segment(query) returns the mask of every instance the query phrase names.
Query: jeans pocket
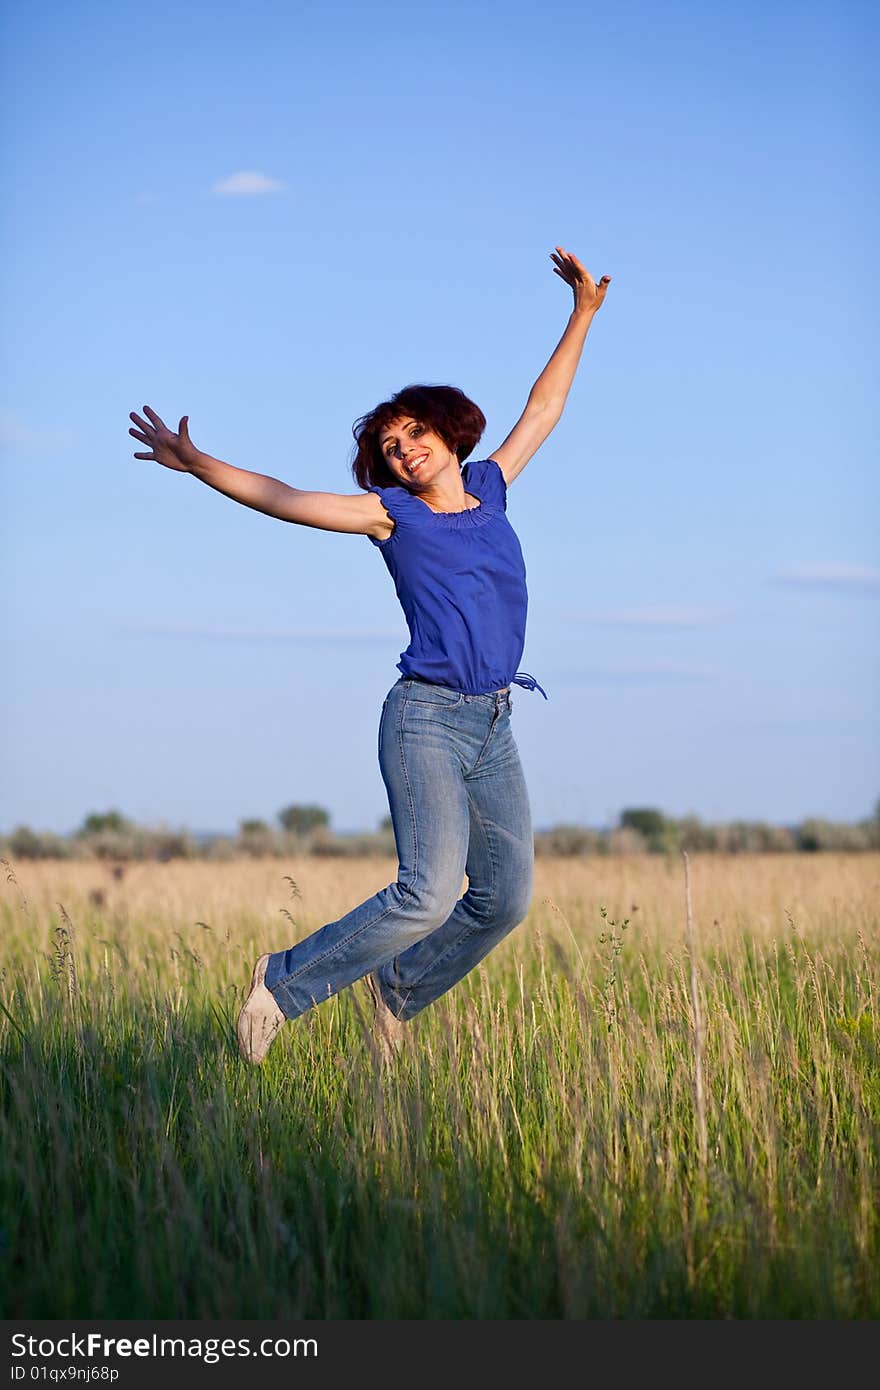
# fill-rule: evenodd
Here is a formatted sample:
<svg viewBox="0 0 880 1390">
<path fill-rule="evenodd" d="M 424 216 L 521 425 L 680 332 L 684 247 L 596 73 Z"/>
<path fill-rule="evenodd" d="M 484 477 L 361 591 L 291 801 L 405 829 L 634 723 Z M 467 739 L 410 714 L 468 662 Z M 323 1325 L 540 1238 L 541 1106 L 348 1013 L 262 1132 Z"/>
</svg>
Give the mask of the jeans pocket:
<svg viewBox="0 0 880 1390">
<path fill-rule="evenodd" d="M 454 701 L 424 701 L 407 699 L 403 705 L 400 715 L 400 729 L 403 734 L 419 737 L 429 735 L 433 732 L 446 734 L 448 732 L 461 730 L 466 722 L 466 712 L 468 707 L 462 702 Z"/>
<path fill-rule="evenodd" d="M 413 684 L 406 693 L 406 705 L 431 706 L 442 708 L 457 707 L 463 703 L 463 693 L 451 689 L 447 690 L 440 687 L 431 687 L 424 685 Z"/>
</svg>

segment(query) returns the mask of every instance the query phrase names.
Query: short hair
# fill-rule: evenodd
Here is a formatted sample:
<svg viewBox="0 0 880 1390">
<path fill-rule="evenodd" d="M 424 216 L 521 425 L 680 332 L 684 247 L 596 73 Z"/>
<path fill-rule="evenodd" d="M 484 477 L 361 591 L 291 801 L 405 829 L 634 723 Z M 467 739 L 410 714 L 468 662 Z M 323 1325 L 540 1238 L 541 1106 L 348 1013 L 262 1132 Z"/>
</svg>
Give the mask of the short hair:
<svg viewBox="0 0 880 1390">
<path fill-rule="evenodd" d="M 407 416 L 417 420 L 437 434 L 462 463 L 473 450 L 482 435 L 486 425 L 485 415 L 460 389 L 447 385 L 422 385 L 412 384 L 402 389 L 358 419 L 352 428 L 356 444 L 351 467 L 354 478 L 360 487 L 367 489 L 372 486 L 386 487 L 403 485 L 390 469 L 380 447 L 380 436 L 383 430 L 396 419 Z"/>
</svg>

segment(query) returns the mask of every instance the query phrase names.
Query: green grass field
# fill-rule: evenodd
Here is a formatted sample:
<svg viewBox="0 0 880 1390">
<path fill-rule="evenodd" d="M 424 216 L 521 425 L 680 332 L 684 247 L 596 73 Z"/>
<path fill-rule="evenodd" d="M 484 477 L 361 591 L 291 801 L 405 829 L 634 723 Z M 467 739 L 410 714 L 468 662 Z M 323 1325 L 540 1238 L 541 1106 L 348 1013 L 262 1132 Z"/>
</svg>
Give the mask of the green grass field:
<svg viewBox="0 0 880 1390">
<path fill-rule="evenodd" d="M 700 1035 L 695 1028 L 681 857 L 540 860 L 531 915 L 479 970 L 411 1024 L 401 1057 L 383 1066 L 372 1038 L 362 984 L 285 1027 L 262 1069 L 247 1068 L 235 1050 L 234 1023 L 256 953 L 282 947 L 338 916 L 395 875 L 387 861 L 134 865 L 115 878 L 106 864 L 49 862 L 0 865 L 0 1313 L 5 1318 L 467 1319 L 654 1318 L 866 1319 L 880 1316 L 878 1137 L 880 1133 L 880 1042 L 876 1019 L 880 913 L 880 856 L 862 855 L 691 857 Z M 696 1101 L 698 1055 L 705 1095 Z"/>
</svg>

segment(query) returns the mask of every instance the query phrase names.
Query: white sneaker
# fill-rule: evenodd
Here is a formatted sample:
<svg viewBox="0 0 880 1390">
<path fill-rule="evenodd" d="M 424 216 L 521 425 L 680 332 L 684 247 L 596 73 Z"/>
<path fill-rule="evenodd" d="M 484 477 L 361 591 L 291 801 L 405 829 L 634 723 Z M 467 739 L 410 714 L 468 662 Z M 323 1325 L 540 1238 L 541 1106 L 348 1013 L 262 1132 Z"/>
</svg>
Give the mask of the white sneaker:
<svg viewBox="0 0 880 1390">
<path fill-rule="evenodd" d="M 378 980 L 374 974 L 368 974 L 364 979 L 375 1009 L 373 1024 L 374 1032 L 384 1057 L 387 1061 L 399 1054 L 406 1031 L 406 1024 L 395 1016 L 383 999 Z"/>
<path fill-rule="evenodd" d="M 244 1060 L 256 1064 L 261 1064 L 286 1017 L 264 982 L 269 952 L 258 958 L 254 968 L 249 992 L 238 1018 L 237 1029 L 239 1050 Z"/>
</svg>

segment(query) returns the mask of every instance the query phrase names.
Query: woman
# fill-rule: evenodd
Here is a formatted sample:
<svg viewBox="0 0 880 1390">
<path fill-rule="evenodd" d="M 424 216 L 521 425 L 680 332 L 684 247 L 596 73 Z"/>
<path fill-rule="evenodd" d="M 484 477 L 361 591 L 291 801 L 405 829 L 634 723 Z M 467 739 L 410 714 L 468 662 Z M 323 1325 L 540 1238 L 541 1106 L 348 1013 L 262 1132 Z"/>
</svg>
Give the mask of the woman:
<svg viewBox="0 0 880 1390">
<path fill-rule="evenodd" d="M 405 1022 L 454 985 L 527 915 L 532 888 L 533 838 L 526 786 L 510 725 L 510 685 L 537 686 L 535 679 L 516 670 L 524 645 L 527 596 L 522 551 L 506 516 L 507 489 L 559 421 L 592 319 L 604 300 L 610 276 L 597 283 L 574 255 L 556 246 L 553 269 L 574 291 L 574 307 L 562 338 L 534 385 L 519 421 L 498 449 L 461 469 L 485 429 L 485 416 L 460 390 L 446 386 L 407 387 L 356 422 L 353 473 L 363 492 L 353 495 L 304 491 L 203 454 L 191 442 L 185 415 L 175 435 L 147 405 L 128 432 L 151 449 L 134 455 L 192 475 L 238 502 L 288 522 L 367 536 L 383 553 L 407 619 L 412 641 L 397 666 L 402 674 L 385 699 L 379 726 L 379 762 L 389 801 L 399 860 L 397 881 L 288 950 L 259 956 L 238 1022 L 239 1049 L 247 1062 L 262 1063 L 283 1022 L 365 976 L 375 1006 L 378 1037 L 386 1052 L 397 1048 Z"/>
</svg>

